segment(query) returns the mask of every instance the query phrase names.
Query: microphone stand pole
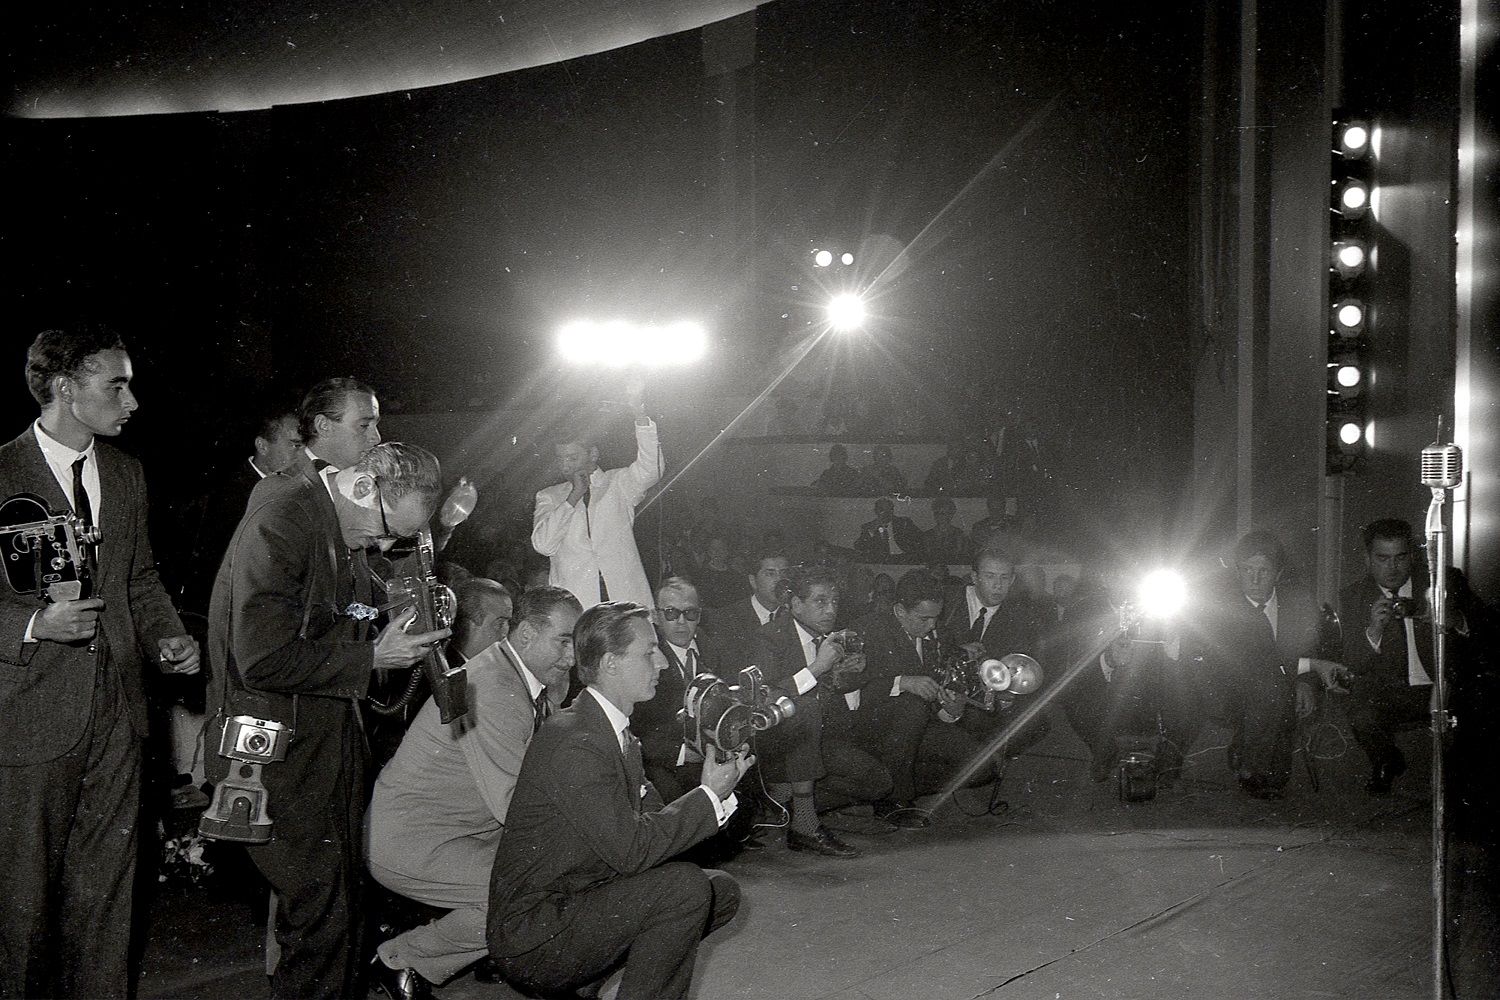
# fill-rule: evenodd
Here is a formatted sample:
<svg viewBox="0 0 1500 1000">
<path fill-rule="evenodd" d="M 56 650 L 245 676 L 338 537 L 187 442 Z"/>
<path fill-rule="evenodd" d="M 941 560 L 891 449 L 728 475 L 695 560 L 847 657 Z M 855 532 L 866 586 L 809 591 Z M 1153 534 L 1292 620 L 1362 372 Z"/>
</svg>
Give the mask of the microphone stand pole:
<svg viewBox="0 0 1500 1000">
<path fill-rule="evenodd" d="M 1447 584 L 1446 571 L 1449 560 L 1449 541 L 1443 515 L 1446 498 L 1445 488 L 1434 487 L 1426 525 L 1432 595 L 1431 605 L 1435 667 L 1431 717 L 1432 761 L 1431 766 L 1432 802 L 1432 825 L 1433 969 L 1432 994 L 1435 1000 L 1446 998 L 1446 838 L 1444 749 L 1451 724 L 1447 712 L 1446 656 L 1447 652 Z"/>
</svg>

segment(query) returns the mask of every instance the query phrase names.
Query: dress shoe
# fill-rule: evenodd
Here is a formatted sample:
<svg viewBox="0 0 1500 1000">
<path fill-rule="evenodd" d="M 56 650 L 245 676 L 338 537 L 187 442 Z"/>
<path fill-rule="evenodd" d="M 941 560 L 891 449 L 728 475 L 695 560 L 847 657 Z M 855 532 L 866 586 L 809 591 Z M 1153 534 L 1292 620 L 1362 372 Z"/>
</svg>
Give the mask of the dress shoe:
<svg viewBox="0 0 1500 1000">
<path fill-rule="evenodd" d="M 377 986 L 392 1000 L 433 1000 L 432 984 L 413 969 L 394 969 L 388 966 L 378 956 L 372 961 L 370 977 L 373 985 Z"/>
<path fill-rule="evenodd" d="M 874 816 L 902 829 L 921 829 L 932 825 L 928 814 L 909 800 L 893 800 L 887 799 L 875 802 L 873 806 Z"/>
<path fill-rule="evenodd" d="M 1367 793 L 1374 795 L 1388 794 L 1391 790 L 1394 779 L 1406 770 L 1405 760 L 1401 758 L 1394 758 L 1373 766 L 1371 776 L 1366 786 Z"/>
<path fill-rule="evenodd" d="M 473 968 L 474 979 L 478 982 L 488 984 L 497 984 L 503 982 L 503 978 L 495 961 L 491 956 L 485 956 Z"/>
<path fill-rule="evenodd" d="M 814 834 L 809 835 L 793 830 L 787 831 L 787 848 L 793 851 L 805 851 L 838 858 L 856 858 L 862 853 L 857 849 L 841 841 L 826 828 L 820 825 Z"/>
</svg>

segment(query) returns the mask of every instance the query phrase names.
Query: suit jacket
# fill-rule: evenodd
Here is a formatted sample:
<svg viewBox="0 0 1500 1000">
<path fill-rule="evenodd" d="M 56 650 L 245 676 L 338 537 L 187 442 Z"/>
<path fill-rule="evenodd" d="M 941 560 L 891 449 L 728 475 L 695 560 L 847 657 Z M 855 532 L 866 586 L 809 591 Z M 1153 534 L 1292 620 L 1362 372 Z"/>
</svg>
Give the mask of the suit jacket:
<svg viewBox="0 0 1500 1000">
<path fill-rule="evenodd" d="M 683 698 L 689 678 L 684 678 L 683 665 L 675 652 L 658 631 L 658 644 L 669 665 L 659 674 L 656 692 L 651 700 L 636 705 L 631 716 L 631 729 L 641 741 L 644 759 L 650 763 L 667 766 L 675 765 L 683 739 L 683 731 L 676 712 L 683 707 Z M 710 673 L 721 677 L 722 661 L 712 634 L 700 628 L 694 638 L 698 648 L 697 673 Z"/>
<path fill-rule="evenodd" d="M 892 556 L 886 538 L 880 534 L 881 522 L 872 520 L 863 524 L 854 547 L 863 558 L 886 562 L 892 561 Z M 921 559 L 923 551 L 922 533 L 908 517 L 892 517 L 891 530 L 896 544 L 909 562 Z"/>
<path fill-rule="evenodd" d="M 1040 623 L 1032 602 L 1014 586 L 1005 599 L 990 615 L 986 623 L 982 643 L 988 656 L 1000 657 L 1013 652 L 1021 652 L 1040 659 Z M 944 612 L 938 626 L 938 634 L 944 641 L 962 643 L 967 641 L 971 628 L 966 589 L 963 595 L 945 603 Z"/>
<path fill-rule="evenodd" d="M 241 460 L 219 480 L 203 501 L 189 561 L 179 576 L 183 578 L 184 608 L 206 616 L 217 571 L 237 527 L 245 512 L 249 497 L 262 478 L 247 460 Z"/>
<path fill-rule="evenodd" d="M 1353 674 L 1368 683 L 1383 687 L 1409 687 L 1405 622 L 1393 615 L 1382 634 L 1379 652 L 1371 648 L 1365 634 L 1370 605 L 1384 595 L 1379 586 L 1367 575 L 1343 590 L 1340 600 L 1340 618 L 1343 633 L 1342 662 Z M 1429 677 L 1433 674 L 1433 640 L 1431 622 L 1419 619 L 1413 622 L 1418 651 Z M 1413 575 L 1412 592 L 1420 601 L 1428 586 L 1426 579 Z"/>
<path fill-rule="evenodd" d="M 870 711 L 883 699 L 889 698 L 895 677 L 918 675 L 934 676 L 934 671 L 926 664 L 939 654 L 937 645 L 923 638 L 923 660 L 918 659 L 914 642 L 907 634 L 890 610 L 872 612 L 853 625 L 862 635 L 865 645 L 866 667 L 859 679 L 863 682 L 860 711 Z"/>
<path fill-rule="evenodd" d="M 77 744 L 91 715 L 97 670 L 117 671 L 133 728 L 142 737 L 148 730 L 143 663 L 158 661 L 157 640 L 186 633 L 157 575 L 147 532 L 147 492 L 139 462 L 97 438 L 94 447 L 99 469 L 99 525 L 101 532 L 93 594 L 105 601 L 95 642 L 85 645 L 22 641 L 34 614 L 47 606 L 38 595 L 19 595 L 0 584 L 0 754 L 0 765 L 29 765 L 56 759 Z M 41 496 L 54 513 L 70 512 L 71 506 L 46 461 L 31 425 L 20 436 L 0 447 L 0 499 L 25 491 Z"/>
<path fill-rule="evenodd" d="M 732 675 L 751 663 L 756 652 L 757 634 L 761 626 L 761 621 L 752 604 L 753 597 L 746 597 L 723 608 L 711 611 L 706 619 L 717 639 L 716 643 L 720 657 L 720 668 L 725 671 L 724 676 Z"/>
<path fill-rule="evenodd" d="M 1316 603 L 1308 591 L 1294 585 L 1281 585 L 1276 588 L 1277 626 L 1273 635 L 1267 615 L 1248 601 L 1235 584 L 1229 584 L 1221 595 L 1214 616 L 1208 653 L 1213 660 L 1230 670 L 1262 677 L 1279 676 L 1292 684 L 1296 681 L 1298 660 L 1318 654 L 1321 617 Z"/>
<path fill-rule="evenodd" d="M 342 765 L 346 727 L 358 727 L 357 700 L 368 692 L 374 653 L 367 626 L 346 616 L 343 611 L 358 597 L 373 598 L 356 592 L 354 564 L 342 537 L 331 496 L 304 455 L 292 472 L 267 477 L 256 486 L 217 575 L 210 606 L 208 713 L 224 708 L 228 716 L 246 714 L 295 726 L 286 761 L 265 767 L 264 780 L 275 802 L 295 798 L 304 786 L 313 787 L 309 775 Z"/>
<path fill-rule="evenodd" d="M 636 425 L 637 457 L 629 467 L 605 471 L 596 469 L 590 478 L 590 500 L 573 506 L 566 502 L 572 486 L 567 482 L 538 491 L 536 498 L 532 544 L 537 552 L 550 558 L 549 584 L 570 590 L 586 609 L 600 603 L 599 577 L 601 573 L 612 601 L 634 601 L 650 608 L 654 603 L 633 533 L 634 510 L 661 473 L 656 424 Z"/>
<path fill-rule="evenodd" d="M 585 692 L 567 709 L 554 716 L 533 739 L 522 766 L 492 869 L 487 933 L 492 955 L 517 956 L 550 940 L 565 926 L 566 911 L 577 894 L 619 877 L 641 873 L 659 865 L 716 832 L 719 824 L 709 796 L 696 788 L 665 806 L 637 767 L 628 764 L 608 717 L 592 696 Z"/>
<path fill-rule="evenodd" d="M 367 841 L 370 860 L 387 869 L 419 880 L 450 883 L 461 877 L 484 882 L 503 829 L 515 785 L 535 727 L 535 705 L 509 642 L 497 642 L 467 661 L 469 713 L 452 724 L 443 725 L 435 702 L 429 697 L 406 732 L 397 751 L 377 779 L 367 817 Z M 454 854 L 446 848 L 456 841 L 466 841 L 464 857 L 484 856 L 484 872 L 453 872 Z M 548 691 L 555 707 L 566 691 Z"/>
</svg>

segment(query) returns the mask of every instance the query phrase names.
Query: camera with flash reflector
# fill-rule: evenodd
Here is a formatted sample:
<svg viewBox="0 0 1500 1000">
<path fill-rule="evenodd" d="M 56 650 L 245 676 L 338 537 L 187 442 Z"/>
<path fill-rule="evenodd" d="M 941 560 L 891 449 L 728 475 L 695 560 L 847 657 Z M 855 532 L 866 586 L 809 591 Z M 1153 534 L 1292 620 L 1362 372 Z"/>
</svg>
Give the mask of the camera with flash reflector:
<svg viewBox="0 0 1500 1000">
<path fill-rule="evenodd" d="M 731 684 L 713 674 L 703 673 L 695 677 L 686 688 L 679 717 L 682 723 L 684 742 L 706 759 L 711 751 L 716 760 L 722 761 L 734 752 L 748 746 L 754 733 L 771 729 L 795 714 L 795 705 L 790 698 L 777 694 L 767 686 L 759 667 L 751 666 L 739 672 L 737 683 Z"/>
</svg>

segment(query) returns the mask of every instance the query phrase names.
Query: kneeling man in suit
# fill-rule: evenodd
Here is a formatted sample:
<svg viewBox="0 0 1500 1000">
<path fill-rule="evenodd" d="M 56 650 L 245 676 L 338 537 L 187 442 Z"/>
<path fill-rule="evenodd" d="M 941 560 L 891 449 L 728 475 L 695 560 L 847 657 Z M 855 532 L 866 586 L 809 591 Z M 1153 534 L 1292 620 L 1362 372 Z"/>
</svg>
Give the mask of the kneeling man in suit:
<svg viewBox="0 0 1500 1000">
<path fill-rule="evenodd" d="M 629 602 L 607 602 L 586 610 L 574 630 L 576 670 L 586 689 L 533 738 L 522 765 L 492 871 L 487 937 L 490 950 L 505 980 L 530 993 L 560 993 L 595 983 L 623 964 L 619 1000 L 684 997 L 688 992 L 698 941 L 733 918 L 738 907 L 739 887 L 728 874 L 669 860 L 717 831 L 738 805 L 732 790 L 753 760 L 741 751 L 723 762 L 707 759 L 701 770 L 702 783 L 666 805 L 645 778 L 640 745 L 628 728 L 634 705 L 651 699 L 664 663 L 646 607 Z"/>
</svg>

